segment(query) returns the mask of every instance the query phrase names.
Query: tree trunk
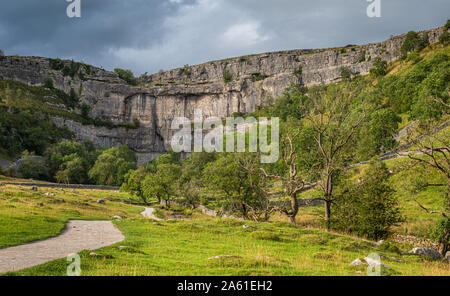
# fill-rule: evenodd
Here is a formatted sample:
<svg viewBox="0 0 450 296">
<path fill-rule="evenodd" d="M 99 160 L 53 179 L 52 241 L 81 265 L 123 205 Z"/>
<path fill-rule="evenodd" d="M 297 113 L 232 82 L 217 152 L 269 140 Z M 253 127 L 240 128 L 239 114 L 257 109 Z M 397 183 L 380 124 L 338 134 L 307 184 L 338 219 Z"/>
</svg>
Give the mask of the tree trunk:
<svg viewBox="0 0 450 296">
<path fill-rule="evenodd" d="M 330 228 L 331 210 L 331 201 L 327 200 L 325 200 L 325 222 L 327 230 L 331 229 Z"/>
<path fill-rule="evenodd" d="M 292 224 L 296 225 L 296 216 L 298 213 L 299 207 L 298 205 L 297 194 L 292 194 L 291 197 L 291 211 L 289 217 Z"/>
</svg>

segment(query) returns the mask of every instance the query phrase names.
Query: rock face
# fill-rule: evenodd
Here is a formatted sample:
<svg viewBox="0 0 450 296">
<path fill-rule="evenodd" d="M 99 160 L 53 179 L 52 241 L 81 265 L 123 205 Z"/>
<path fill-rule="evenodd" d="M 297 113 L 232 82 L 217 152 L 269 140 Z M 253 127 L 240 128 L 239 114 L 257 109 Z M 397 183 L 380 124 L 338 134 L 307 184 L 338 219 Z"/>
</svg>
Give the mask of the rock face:
<svg viewBox="0 0 450 296">
<path fill-rule="evenodd" d="M 14 80 L 36 86 L 42 86 L 48 78 L 52 79 L 55 87 L 69 94 L 72 88 L 83 102 L 91 106 L 90 117 L 103 119 L 116 123 L 139 123 L 139 128 L 130 129 L 122 128 L 109 129 L 104 127 L 86 126 L 74 121 L 61 118 L 53 118 L 54 122 L 61 126 L 65 125 L 77 135 L 78 140 L 92 140 L 97 146 L 108 147 L 125 144 L 137 152 L 140 163 L 150 161 L 170 148 L 172 120 L 176 117 L 193 118 L 194 109 L 202 109 L 204 117 L 216 116 L 224 118 L 236 112 L 247 113 L 255 111 L 257 107 L 282 95 L 284 89 L 293 83 L 309 86 L 333 83 L 339 81 L 342 67 L 350 69 L 354 76 L 368 74 L 376 57 L 390 62 L 399 58 L 399 51 L 406 34 L 378 43 L 340 48 L 309 50 L 296 50 L 261 54 L 206 63 L 201 65 L 176 69 L 151 75 L 145 75 L 139 78 L 139 87 L 129 86 L 114 73 L 90 66 L 80 66 L 80 74 L 73 77 L 51 67 L 51 59 L 35 57 L 3 57 L 0 61 L 0 80 Z M 436 43 L 444 28 L 428 30 L 429 43 Z M 70 67 L 71 61 L 63 61 L 65 67 Z M 302 67 L 301 76 L 298 70 Z"/>
</svg>

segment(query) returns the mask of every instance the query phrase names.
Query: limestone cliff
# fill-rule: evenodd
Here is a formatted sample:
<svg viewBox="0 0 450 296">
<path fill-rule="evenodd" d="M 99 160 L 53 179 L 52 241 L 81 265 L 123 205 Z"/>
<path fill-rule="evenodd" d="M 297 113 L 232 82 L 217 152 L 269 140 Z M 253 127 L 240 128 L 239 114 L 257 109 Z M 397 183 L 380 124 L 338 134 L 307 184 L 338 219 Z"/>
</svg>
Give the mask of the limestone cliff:
<svg viewBox="0 0 450 296">
<path fill-rule="evenodd" d="M 99 146 L 107 147 L 125 144 L 137 152 L 140 163 L 145 162 L 166 151 L 170 146 L 171 133 L 170 128 L 173 117 L 193 117 L 193 110 L 201 108 L 205 117 L 213 116 L 226 117 L 236 112 L 250 113 L 265 102 L 281 96 L 286 87 L 293 83 L 297 83 L 308 86 L 333 83 L 340 80 L 341 71 L 343 67 L 350 69 L 354 76 L 368 74 L 377 56 L 389 62 L 399 58 L 399 51 L 406 34 L 393 37 L 383 42 L 342 48 L 282 51 L 216 61 L 140 77 L 138 87 L 129 86 L 115 74 L 92 66 L 82 65 L 77 70 L 79 75 L 69 75 L 60 69 L 56 70 L 51 66 L 52 59 L 33 57 L 5 57 L 0 60 L 0 80 L 16 80 L 31 85 L 42 86 L 48 78 L 52 79 L 55 87 L 69 93 L 73 88 L 81 100 L 91 106 L 90 117 L 103 119 L 116 123 L 132 123 L 139 122 L 139 127 L 133 129 L 119 128 L 109 129 L 104 127 L 84 126 L 78 122 L 61 118 L 54 118 L 54 122 L 61 126 L 65 125 L 76 134 L 79 140 L 90 140 Z M 428 30 L 429 43 L 436 43 L 444 28 Z M 64 61 L 64 67 L 71 68 L 71 61 Z M 303 74 L 295 73 L 301 66 Z"/>
</svg>

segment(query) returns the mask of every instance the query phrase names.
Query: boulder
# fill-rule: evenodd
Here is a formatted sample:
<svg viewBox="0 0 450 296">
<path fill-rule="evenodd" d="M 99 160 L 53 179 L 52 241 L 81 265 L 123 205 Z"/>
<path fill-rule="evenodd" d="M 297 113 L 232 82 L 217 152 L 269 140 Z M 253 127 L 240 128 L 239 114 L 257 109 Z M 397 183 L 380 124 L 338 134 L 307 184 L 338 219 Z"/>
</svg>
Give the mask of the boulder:
<svg viewBox="0 0 450 296">
<path fill-rule="evenodd" d="M 366 263 L 364 259 L 363 260 L 359 259 L 355 259 L 351 264 L 350 262 L 350 266 L 356 266 L 367 265 L 367 261 Z"/>
<path fill-rule="evenodd" d="M 97 203 L 102 204 L 104 205 L 105 203 L 105 201 L 101 199 L 97 200 Z"/>
<path fill-rule="evenodd" d="M 442 254 L 441 254 L 437 251 L 433 249 L 425 248 L 415 248 L 409 253 L 413 254 L 428 257 L 434 260 L 442 260 L 443 258 Z"/>
<path fill-rule="evenodd" d="M 114 216 L 113 219 L 117 220 L 121 220 L 124 219 L 120 216 Z"/>
<path fill-rule="evenodd" d="M 36 186 L 32 186 L 32 191 L 38 191 L 38 187 Z"/>
</svg>

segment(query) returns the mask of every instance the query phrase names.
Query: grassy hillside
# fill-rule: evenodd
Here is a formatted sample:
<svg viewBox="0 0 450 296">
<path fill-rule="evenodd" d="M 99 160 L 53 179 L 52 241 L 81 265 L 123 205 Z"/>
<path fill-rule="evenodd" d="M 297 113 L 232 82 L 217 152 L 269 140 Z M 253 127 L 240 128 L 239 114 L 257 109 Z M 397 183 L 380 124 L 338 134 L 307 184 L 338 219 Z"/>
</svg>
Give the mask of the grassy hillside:
<svg viewBox="0 0 450 296">
<path fill-rule="evenodd" d="M 365 267 L 352 267 L 348 264 L 357 258 L 363 258 L 374 252 L 384 256 L 383 263 L 391 267 L 382 271 L 382 275 L 450 275 L 447 262 L 433 262 L 417 257 L 400 255 L 399 250 L 410 250 L 411 246 L 398 244 L 390 248 L 377 248 L 370 242 L 354 237 L 315 229 L 295 227 L 283 222 L 257 223 L 213 218 L 194 213 L 192 220 L 158 222 L 141 218 L 138 214 L 143 208 L 124 204 L 119 201 L 127 200 L 127 195 L 111 191 L 79 190 L 75 192 L 58 189 L 41 189 L 36 192 L 27 187 L 9 186 L 1 186 L 0 191 L 0 248 L 24 243 L 54 236 L 60 233 L 68 219 L 91 219 L 109 220 L 116 215 L 122 216 L 124 220 L 114 222 L 126 237 L 126 241 L 96 251 L 102 257 L 91 257 L 88 252 L 81 252 L 82 275 L 119 275 L 123 276 L 142 275 L 320 275 L 346 275 L 353 276 L 365 271 Z M 8 275 L 65 275 L 67 266 L 66 260 L 62 259 L 18 272 L 11 273 Z M 98 198 L 106 199 L 106 205 L 95 203 Z M 207 259 L 221 255 L 231 255 L 217 259 Z M 63 197 L 64 204 L 55 200 Z M 56 196 L 45 196 L 46 191 Z M 242 226 L 248 224 L 251 228 L 246 229 Z"/>
</svg>

